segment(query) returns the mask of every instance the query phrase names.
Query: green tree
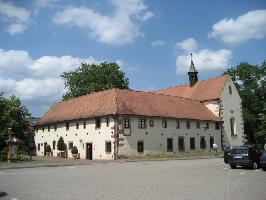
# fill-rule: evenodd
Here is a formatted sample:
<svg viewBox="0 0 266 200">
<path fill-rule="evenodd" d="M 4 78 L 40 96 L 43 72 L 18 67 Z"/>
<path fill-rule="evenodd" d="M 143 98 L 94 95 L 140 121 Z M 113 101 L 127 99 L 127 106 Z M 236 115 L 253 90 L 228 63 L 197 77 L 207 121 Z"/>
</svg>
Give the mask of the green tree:
<svg viewBox="0 0 266 200">
<path fill-rule="evenodd" d="M 0 95 L 0 150 L 5 147 L 6 147 L 6 143 L 5 142 L 8 138 L 9 137 L 8 132 L 8 128 L 11 128 L 12 131 L 14 136 L 22 140 L 22 144 L 20 145 L 25 149 L 23 150 L 28 150 L 27 148 L 30 136 L 29 135 L 29 125 L 27 121 L 24 119 L 29 116 L 30 116 L 30 114 L 27 109 L 27 108 L 21 105 L 21 102 L 18 97 L 12 96 L 9 98 L 5 98 L 1 92 Z"/>
<path fill-rule="evenodd" d="M 128 78 L 125 77 L 125 73 L 121 71 L 117 63 L 110 63 L 104 62 L 98 65 L 94 64 L 82 64 L 80 67 L 73 71 L 65 72 L 61 75 L 64 79 L 65 83 L 65 87 L 69 91 L 63 95 L 63 100 L 65 100 L 91 93 L 113 88 L 128 89 L 129 82 Z"/>
<path fill-rule="evenodd" d="M 64 151 L 65 149 L 65 145 L 63 137 L 60 137 L 57 143 L 57 149 L 60 151 Z"/>
<path fill-rule="evenodd" d="M 224 73 L 230 75 L 237 88 L 242 99 L 243 116 L 244 120 L 244 126 L 245 134 L 247 138 L 250 143 L 262 143 L 266 141 L 266 63 L 265 61 L 260 65 L 252 65 L 246 62 L 242 62 L 234 68 L 229 69 Z"/>
</svg>

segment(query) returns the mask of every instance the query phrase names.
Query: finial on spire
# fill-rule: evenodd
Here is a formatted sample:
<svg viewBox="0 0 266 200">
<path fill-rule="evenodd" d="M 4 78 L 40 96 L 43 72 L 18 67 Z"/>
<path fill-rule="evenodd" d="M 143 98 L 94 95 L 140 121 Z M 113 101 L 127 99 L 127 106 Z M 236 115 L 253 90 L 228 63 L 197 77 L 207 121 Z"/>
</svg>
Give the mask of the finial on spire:
<svg viewBox="0 0 266 200">
<path fill-rule="evenodd" d="M 191 58 L 191 62 L 192 60 L 192 53 L 190 54 Z"/>
</svg>

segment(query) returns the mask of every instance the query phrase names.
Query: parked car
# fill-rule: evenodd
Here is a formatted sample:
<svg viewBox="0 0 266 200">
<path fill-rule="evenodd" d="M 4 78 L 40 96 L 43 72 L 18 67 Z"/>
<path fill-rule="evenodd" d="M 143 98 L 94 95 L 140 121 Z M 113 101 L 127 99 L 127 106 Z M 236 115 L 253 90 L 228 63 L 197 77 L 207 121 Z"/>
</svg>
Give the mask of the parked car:
<svg viewBox="0 0 266 200">
<path fill-rule="evenodd" d="M 224 162 L 227 163 L 228 163 L 229 157 L 230 159 L 230 155 L 232 148 L 233 147 L 226 147 L 224 151 Z"/>
<path fill-rule="evenodd" d="M 266 151 L 265 151 L 261 153 L 260 158 L 260 165 L 263 171 L 266 171 Z"/>
<path fill-rule="evenodd" d="M 259 154 L 255 149 L 253 146 L 238 146 L 240 147 L 236 147 L 232 148 L 230 155 L 229 162 L 229 164 L 232 169 L 236 168 L 236 166 L 250 167 L 254 169 L 256 169 L 259 167 L 260 163 L 260 159 Z"/>
</svg>

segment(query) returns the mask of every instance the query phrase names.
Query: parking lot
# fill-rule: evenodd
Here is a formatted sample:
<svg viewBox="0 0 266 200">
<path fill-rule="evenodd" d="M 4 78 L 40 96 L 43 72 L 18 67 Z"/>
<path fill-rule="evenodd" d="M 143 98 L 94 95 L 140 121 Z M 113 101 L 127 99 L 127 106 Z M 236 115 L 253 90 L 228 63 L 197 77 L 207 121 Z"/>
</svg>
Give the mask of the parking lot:
<svg viewBox="0 0 266 200">
<path fill-rule="evenodd" d="M 85 165 L 54 167 L 46 167 L 19 169 L 0 170 L 0 191 L 7 193 L 7 196 L 1 197 L 0 200 L 33 200 L 56 199 L 113 199 L 117 200 L 122 199 L 193 199 L 222 199 L 220 200 L 229 199 L 244 199 L 249 200 L 266 198 L 266 172 L 260 170 L 241 169 L 230 169 L 229 165 L 224 164 L 222 158 L 214 158 L 216 159 L 188 160 L 156 161 L 128 162 L 122 163 L 112 163 Z"/>
</svg>

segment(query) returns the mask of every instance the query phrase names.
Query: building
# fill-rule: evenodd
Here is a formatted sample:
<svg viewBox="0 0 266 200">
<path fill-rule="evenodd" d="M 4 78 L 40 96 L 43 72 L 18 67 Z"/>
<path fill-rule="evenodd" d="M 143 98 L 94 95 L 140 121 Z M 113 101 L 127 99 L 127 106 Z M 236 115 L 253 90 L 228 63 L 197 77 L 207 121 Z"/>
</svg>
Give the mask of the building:
<svg viewBox="0 0 266 200">
<path fill-rule="evenodd" d="M 198 81 L 197 72 L 192 61 L 189 73 L 190 85 L 178 86 L 155 92 L 146 92 L 116 89 L 112 89 L 79 97 L 69 100 L 54 104 L 44 115 L 39 121 L 36 130 L 35 141 L 37 149 L 37 155 L 44 155 L 44 147 L 49 144 L 53 151 L 53 155 L 56 156 L 58 152 L 56 147 L 59 137 L 62 136 L 66 144 L 68 157 L 70 157 L 73 146 L 77 147 L 79 151 L 81 159 L 115 159 L 120 156 L 129 156 L 166 153 L 171 154 L 182 152 L 211 150 L 214 142 L 218 145 L 218 151 L 222 150 L 223 144 L 228 145 L 235 145 L 242 144 L 242 129 L 241 100 L 229 76 L 223 76 L 203 81 Z"/>
</svg>

